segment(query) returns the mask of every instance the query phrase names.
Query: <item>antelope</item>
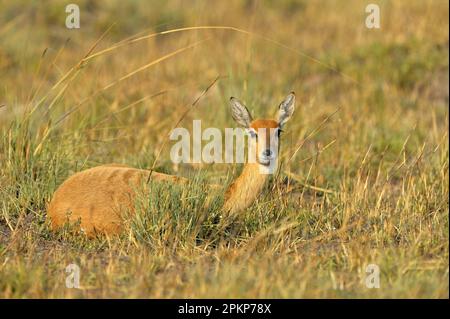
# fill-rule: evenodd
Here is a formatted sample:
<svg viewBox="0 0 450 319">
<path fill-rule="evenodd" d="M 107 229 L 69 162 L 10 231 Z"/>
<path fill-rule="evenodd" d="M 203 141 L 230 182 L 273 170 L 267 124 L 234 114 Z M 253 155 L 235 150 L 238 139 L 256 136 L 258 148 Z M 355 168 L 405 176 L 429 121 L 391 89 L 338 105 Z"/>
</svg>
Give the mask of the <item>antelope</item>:
<svg viewBox="0 0 450 319">
<path fill-rule="evenodd" d="M 163 183 L 188 184 L 188 179 L 144 169 L 138 169 L 119 164 L 108 164 L 88 169 L 74 174 L 61 184 L 55 192 L 48 206 L 48 216 L 51 228 L 55 230 L 61 227 L 67 222 L 71 223 L 79 222 L 82 232 L 89 236 L 101 233 L 108 235 L 120 234 L 123 230 L 126 216 L 123 211 L 134 213 L 135 189 L 148 179 Z M 224 202 L 222 212 L 229 214 L 235 214 L 247 208 L 253 204 L 262 190 L 268 178 L 269 168 L 278 166 L 279 141 L 283 126 L 292 117 L 295 106 L 295 95 L 292 91 L 280 104 L 277 119 L 253 119 L 246 106 L 236 98 L 230 97 L 230 106 L 232 118 L 249 134 L 248 149 L 254 152 L 256 161 L 251 162 L 247 160 L 241 173 L 230 185 L 225 193 Z M 217 185 L 210 185 L 211 189 L 217 189 Z"/>
</svg>

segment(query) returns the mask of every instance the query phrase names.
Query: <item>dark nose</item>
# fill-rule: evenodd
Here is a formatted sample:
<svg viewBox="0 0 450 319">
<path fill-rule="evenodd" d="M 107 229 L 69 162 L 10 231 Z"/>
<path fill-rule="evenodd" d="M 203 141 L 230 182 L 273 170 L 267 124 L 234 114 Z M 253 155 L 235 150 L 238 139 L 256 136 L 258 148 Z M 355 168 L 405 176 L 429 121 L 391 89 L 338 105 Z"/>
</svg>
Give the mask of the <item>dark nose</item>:
<svg viewBox="0 0 450 319">
<path fill-rule="evenodd" d="M 266 149 L 263 153 L 263 155 L 268 157 L 272 155 L 272 151 L 270 149 Z"/>
</svg>

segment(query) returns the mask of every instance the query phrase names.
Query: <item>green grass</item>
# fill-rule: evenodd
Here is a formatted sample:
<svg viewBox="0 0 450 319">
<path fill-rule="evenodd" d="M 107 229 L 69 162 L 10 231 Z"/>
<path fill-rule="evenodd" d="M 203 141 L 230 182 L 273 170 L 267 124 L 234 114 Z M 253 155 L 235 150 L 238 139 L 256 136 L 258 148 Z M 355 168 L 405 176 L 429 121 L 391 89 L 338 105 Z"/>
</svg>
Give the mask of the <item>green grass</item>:
<svg viewBox="0 0 450 319">
<path fill-rule="evenodd" d="M 80 1 L 81 30 L 66 30 L 63 2 L 0 1 L 0 180 L 0 298 L 186 298 L 190 297 L 359 298 L 449 298 L 449 245 L 448 42 L 448 1 L 380 1 L 382 26 L 380 30 L 365 29 L 365 1 L 283 1 L 276 5 L 270 1 L 195 2 L 188 6 L 180 1 L 129 2 L 110 1 L 101 6 Z M 272 117 L 283 96 L 295 90 L 298 100 L 294 118 L 287 124 L 282 145 L 282 164 L 280 174 L 273 178 L 257 202 L 237 217 L 227 229 L 220 227 L 221 194 L 214 197 L 214 203 L 207 209 L 204 181 L 226 185 L 242 168 L 238 165 L 173 165 L 169 157 L 168 134 L 183 113 L 217 76 L 222 76 L 179 125 L 190 129 L 193 119 L 202 119 L 202 127 L 235 127 L 226 104 L 231 94 L 244 100 L 255 117 Z M 157 157 L 156 170 L 193 178 L 193 183 L 184 188 L 149 185 L 155 191 L 138 195 L 136 217 L 130 218 L 124 234 L 120 237 L 87 239 L 70 227 L 52 233 L 46 219 L 46 206 L 56 188 L 73 173 L 101 164 L 114 162 L 149 169 Z M 147 34 L 183 27 L 206 25 L 232 26 L 255 34 L 250 35 L 227 29 L 190 30 L 157 36 L 122 46 L 79 65 L 81 60 L 113 22 L 114 24 L 93 50 L 94 54 L 138 33 Z M 67 289 L 65 267 L 74 262 L 81 267 L 81 289 Z M 118 82 L 114 81 L 167 54 L 201 40 L 208 40 Z M 364 285 L 368 264 L 378 264 L 381 272 L 380 289 L 369 289 Z"/>
</svg>

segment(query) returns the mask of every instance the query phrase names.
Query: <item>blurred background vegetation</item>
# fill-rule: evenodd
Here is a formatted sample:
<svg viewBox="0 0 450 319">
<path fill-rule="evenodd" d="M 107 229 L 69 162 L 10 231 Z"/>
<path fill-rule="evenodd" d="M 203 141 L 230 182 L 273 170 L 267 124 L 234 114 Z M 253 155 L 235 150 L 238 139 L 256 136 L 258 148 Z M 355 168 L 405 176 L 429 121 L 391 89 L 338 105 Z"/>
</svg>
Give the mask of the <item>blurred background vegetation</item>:
<svg viewBox="0 0 450 319">
<path fill-rule="evenodd" d="M 80 6 L 81 29 L 66 29 L 65 1 L 0 1 L 0 297 L 432 297 L 448 297 L 448 137 L 449 69 L 448 2 L 444 0 L 424 1 L 376 1 L 381 11 L 381 29 L 365 28 L 367 1 L 238 0 L 228 1 L 72 1 Z M 142 168 L 150 168 L 161 149 L 157 170 L 188 176 L 203 171 L 211 182 L 222 182 L 238 174 L 240 166 L 223 164 L 174 167 L 169 158 L 170 143 L 162 149 L 174 124 L 217 76 L 219 80 L 198 102 L 179 125 L 190 129 L 193 119 L 202 119 L 202 127 L 235 127 L 227 106 L 230 95 L 244 100 L 255 117 L 272 117 L 280 100 L 292 90 L 297 94 L 297 110 L 287 126 L 283 141 L 281 176 L 293 176 L 304 186 L 294 191 L 281 191 L 281 178 L 242 217 L 240 234 L 211 249 L 207 242 L 218 238 L 203 238 L 203 244 L 188 239 L 148 246 L 145 241 L 123 238 L 112 244 L 105 239 L 89 242 L 77 236 L 50 234 L 45 219 L 45 206 L 57 186 L 74 172 L 100 164 L 119 162 Z M 64 288 L 63 267 L 75 258 L 81 264 L 87 289 L 78 291 Z M 363 284 L 364 268 L 369 262 L 381 265 L 383 289 L 369 290 Z M 223 26 L 237 29 L 195 29 L 156 35 L 164 31 L 194 26 Z M 84 61 L 85 57 L 120 44 L 116 48 Z M 196 44 L 171 57 L 169 53 Z M 132 40 L 150 34 L 155 35 L 138 41 Z"/>
</svg>

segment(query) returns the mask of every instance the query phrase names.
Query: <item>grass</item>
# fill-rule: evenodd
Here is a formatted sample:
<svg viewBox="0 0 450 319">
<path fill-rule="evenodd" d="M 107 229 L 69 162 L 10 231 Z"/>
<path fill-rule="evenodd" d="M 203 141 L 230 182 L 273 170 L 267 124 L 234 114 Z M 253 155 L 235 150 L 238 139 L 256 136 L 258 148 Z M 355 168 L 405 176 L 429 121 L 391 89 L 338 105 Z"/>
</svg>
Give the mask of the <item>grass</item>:
<svg viewBox="0 0 450 319">
<path fill-rule="evenodd" d="M 275 4 L 269 1 L 193 2 L 190 6 L 180 1 L 129 2 L 109 1 L 101 5 L 80 1 L 81 30 L 66 30 L 64 4 L 59 2 L 0 1 L 0 297 L 5 298 L 187 298 L 195 297 L 300 298 L 449 298 L 449 245 L 448 45 L 448 1 L 381 1 L 381 30 L 365 29 L 365 1 L 327 1 L 313 2 L 286 0 Z M 167 137 L 174 124 L 189 110 L 179 125 L 190 129 L 193 119 L 202 119 L 202 127 L 235 127 L 226 104 L 230 95 L 241 97 L 256 117 L 272 117 L 282 97 L 293 90 L 298 98 L 296 114 L 287 125 L 283 139 L 281 170 L 257 201 L 234 221 L 232 229 L 223 232 L 216 224 L 222 196 L 218 195 L 211 209 L 204 209 L 205 192 L 201 183 L 178 189 L 152 185 L 160 196 L 139 196 L 137 215 L 129 221 L 125 234 L 117 238 L 100 237 L 90 240 L 68 228 L 51 233 L 46 218 L 46 206 L 56 188 L 71 174 L 96 165 L 114 162 L 161 171 L 226 185 L 242 168 L 238 165 L 172 165 Z M 81 289 L 66 289 L 66 266 L 73 263 L 80 266 Z M 379 290 L 365 287 L 366 266 L 376 263 L 381 271 Z M 194 26 L 224 26 L 233 28 L 216 29 L 206 28 L 164 32 Z M 206 88 L 220 75 L 219 80 L 204 94 Z"/>
</svg>

